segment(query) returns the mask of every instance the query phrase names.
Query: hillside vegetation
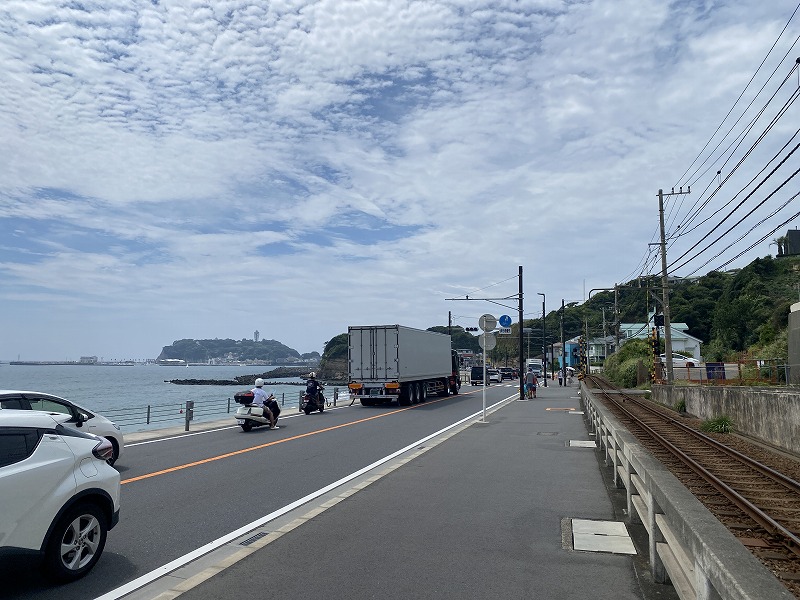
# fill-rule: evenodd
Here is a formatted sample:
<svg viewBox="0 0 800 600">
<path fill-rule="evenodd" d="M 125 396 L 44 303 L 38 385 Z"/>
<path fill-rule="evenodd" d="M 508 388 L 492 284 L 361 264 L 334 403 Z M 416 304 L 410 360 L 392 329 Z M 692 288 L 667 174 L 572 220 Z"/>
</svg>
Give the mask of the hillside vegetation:
<svg viewBox="0 0 800 600">
<path fill-rule="evenodd" d="M 302 355 L 295 350 L 275 340 L 261 340 L 257 342 L 249 339 L 236 340 L 230 339 L 182 339 L 164 347 L 157 359 L 180 359 L 190 362 L 202 363 L 211 360 L 255 361 L 273 364 L 282 364 L 295 361 L 301 358 L 312 358 L 319 357 L 319 353 L 315 352 Z"/>
</svg>

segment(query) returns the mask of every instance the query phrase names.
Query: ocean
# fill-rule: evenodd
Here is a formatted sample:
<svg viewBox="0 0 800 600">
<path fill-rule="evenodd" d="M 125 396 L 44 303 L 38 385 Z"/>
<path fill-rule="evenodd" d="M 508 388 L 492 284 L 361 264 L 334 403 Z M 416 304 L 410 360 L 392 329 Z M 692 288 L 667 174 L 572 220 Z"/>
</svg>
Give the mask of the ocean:
<svg viewBox="0 0 800 600">
<path fill-rule="evenodd" d="M 249 386 L 177 385 L 166 382 L 175 379 L 230 379 L 236 376 L 262 374 L 277 367 L 271 366 L 199 366 L 179 367 L 151 365 L 121 366 L 74 365 L 18 365 L 0 364 L 0 389 L 31 390 L 60 396 L 115 421 L 125 433 L 181 424 L 184 418 L 183 410 L 187 400 L 195 401 L 194 421 L 206 421 L 231 417 L 238 406 L 233 400 L 235 392 L 247 390 Z M 274 393 L 283 410 L 297 410 L 300 394 L 304 387 L 296 384 L 304 380 L 296 378 L 275 379 L 278 385 L 266 386 L 267 391 Z M 329 386 L 324 394 L 332 401 L 334 390 Z M 347 393 L 345 386 L 339 389 L 340 402 Z M 146 423 L 149 406 L 150 424 Z M 229 400 L 232 412 L 227 413 Z"/>
</svg>

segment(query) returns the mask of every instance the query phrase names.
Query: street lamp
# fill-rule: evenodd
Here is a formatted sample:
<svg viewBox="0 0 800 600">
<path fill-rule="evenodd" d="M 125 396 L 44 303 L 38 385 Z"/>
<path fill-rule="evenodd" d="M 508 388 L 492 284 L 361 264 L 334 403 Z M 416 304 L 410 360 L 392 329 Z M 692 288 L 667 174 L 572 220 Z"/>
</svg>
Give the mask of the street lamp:
<svg viewBox="0 0 800 600">
<path fill-rule="evenodd" d="M 536 293 L 543 296 L 542 311 L 542 331 L 543 341 L 542 339 L 543 347 L 543 358 L 544 386 L 547 387 L 546 366 L 547 359 L 546 348 L 546 340 L 545 323 L 546 311 L 545 307 L 546 297 L 544 293 Z"/>
</svg>

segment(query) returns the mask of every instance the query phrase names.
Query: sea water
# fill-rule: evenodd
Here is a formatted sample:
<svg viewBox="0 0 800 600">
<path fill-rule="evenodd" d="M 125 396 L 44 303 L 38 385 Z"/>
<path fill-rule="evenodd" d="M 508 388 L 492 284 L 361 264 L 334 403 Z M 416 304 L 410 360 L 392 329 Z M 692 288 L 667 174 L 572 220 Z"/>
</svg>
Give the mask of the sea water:
<svg viewBox="0 0 800 600">
<path fill-rule="evenodd" d="M 60 396 L 119 423 L 124 433 L 180 424 L 183 420 L 186 401 L 195 401 L 195 421 L 220 419 L 233 414 L 238 406 L 233 400 L 234 393 L 252 388 L 246 385 L 181 385 L 169 383 L 169 380 L 188 379 L 223 380 L 245 375 L 261 375 L 275 368 L 271 366 L 170 366 L 148 365 L 124 366 L 76 365 L 18 365 L 0 364 L 0 389 L 31 390 Z M 265 390 L 274 394 L 283 410 L 292 409 L 297 410 L 300 395 L 304 388 L 300 378 L 284 378 L 271 380 L 267 377 L 268 382 L 274 381 L 276 385 L 265 385 Z M 147 424 L 146 419 L 149 406 L 152 420 L 158 414 L 158 422 Z M 327 399 L 332 400 L 333 388 L 325 391 Z"/>
</svg>

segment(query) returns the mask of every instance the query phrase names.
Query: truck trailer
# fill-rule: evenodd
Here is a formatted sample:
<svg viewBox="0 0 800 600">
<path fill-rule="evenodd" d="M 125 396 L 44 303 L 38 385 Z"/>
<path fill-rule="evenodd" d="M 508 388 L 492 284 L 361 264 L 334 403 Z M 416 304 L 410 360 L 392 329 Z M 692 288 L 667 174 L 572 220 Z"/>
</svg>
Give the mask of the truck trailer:
<svg viewBox="0 0 800 600">
<path fill-rule="evenodd" d="M 401 407 L 424 401 L 432 395 L 445 396 L 458 393 L 461 384 L 458 368 L 459 363 L 457 353 L 451 349 L 451 339 L 448 335 L 397 325 L 381 325 L 377 326 L 348 326 L 348 357 L 349 389 L 352 396 L 357 397 L 363 406 L 372 406 L 396 401 Z"/>
</svg>

